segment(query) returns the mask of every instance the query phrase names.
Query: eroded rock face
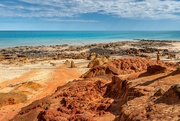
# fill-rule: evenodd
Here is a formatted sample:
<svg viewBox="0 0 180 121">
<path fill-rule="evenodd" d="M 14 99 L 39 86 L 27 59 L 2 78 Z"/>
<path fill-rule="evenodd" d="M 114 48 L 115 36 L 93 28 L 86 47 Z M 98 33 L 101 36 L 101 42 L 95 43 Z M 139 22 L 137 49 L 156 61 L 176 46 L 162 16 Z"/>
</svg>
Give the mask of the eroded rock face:
<svg viewBox="0 0 180 121">
<path fill-rule="evenodd" d="M 175 72 L 175 74 L 180 74 L 180 67 L 178 67 Z"/>
<path fill-rule="evenodd" d="M 128 105 L 123 105 L 119 117 L 116 119 L 119 121 L 125 121 L 123 120 L 130 121 L 134 121 L 141 120 L 139 121 L 149 120 L 147 121 L 156 120 L 161 120 L 166 121 L 171 120 L 175 121 L 180 119 L 180 113 L 179 115 L 180 107 L 179 109 L 180 100 L 179 93 L 180 89 L 180 85 L 178 84 L 171 86 L 166 92 L 158 90 L 153 96 L 148 97 L 148 93 L 138 98 L 137 97 L 132 100 L 128 101 Z M 157 94 L 158 91 L 158 96 Z M 138 102 L 140 101 L 141 103 Z M 126 109 L 128 108 L 129 110 Z"/>
<path fill-rule="evenodd" d="M 180 85 L 173 82 L 178 82 L 175 76 L 179 76 L 178 71 L 174 69 L 174 71 L 164 72 L 164 68 L 167 69 L 170 65 L 172 66 L 175 64 L 168 64 L 160 61 L 160 62 L 144 59 L 138 59 L 120 59 L 104 65 L 93 68 L 85 74 L 83 76 L 82 80 L 75 80 L 66 84 L 66 85 L 58 87 L 58 88 L 52 95 L 40 100 L 34 102 L 28 106 L 23 108 L 19 113 L 19 114 L 14 117 L 13 121 L 21 121 L 25 119 L 28 121 L 52 121 L 74 121 L 78 120 L 87 121 L 98 121 L 101 117 L 105 117 L 109 121 L 110 120 L 121 121 L 134 121 L 141 120 L 139 121 L 150 120 L 148 121 L 157 120 L 161 120 L 165 121 L 174 120 L 180 120 L 180 106 L 179 108 L 180 100 Z M 154 74 L 148 75 L 148 77 L 144 76 L 135 78 L 131 80 L 123 79 L 122 78 L 125 74 L 134 73 L 138 72 L 140 74 L 146 72 L 150 73 L 154 68 L 156 72 L 163 72 L 154 76 Z M 107 78 L 107 75 L 111 75 L 112 79 Z M 106 117 L 108 114 L 115 117 Z M 169 81 L 170 78 L 174 81 Z M 175 85 L 171 87 L 172 83 Z M 171 75 L 171 78 L 167 77 Z"/>
<path fill-rule="evenodd" d="M 109 97 L 115 99 L 121 99 L 121 104 L 123 104 L 129 99 L 127 99 L 129 87 L 130 83 L 129 85 L 128 81 L 124 80 L 121 80 L 118 76 L 114 76 L 113 78 L 112 76 L 112 82 L 108 84 L 107 83 L 107 88 L 106 92 L 104 96 L 107 97 Z"/>
<path fill-rule="evenodd" d="M 107 114 L 114 99 L 124 98 L 127 94 L 128 88 L 128 82 L 124 80 L 122 80 L 118 77 L 113 77 L 111 83 L 101 80 L 96 80 L 92 81 L 88 80 L 77 80 L 69 83 L 64 86 L 58 88 L 55 93 L 50 96 L 45 98 L 38 101 L 33 102 L 32 104 L 22 109 L 19 113 L 13 120 L 14 121 L 19 121 L 23 119 L 32 120 L 35 121 L 39 120 L 43 121 L 44 120 L 48 121 L 52 120 L 73 121 L 77 120 L 88 121 L 95 121 L 96 118 L 103 115 Z M 29 119 L 27 118 L 31 116 L 31 118 Z"/>
<path fill-rule="evenodd" d="M 99 66 L 95 67 L 91 69 L 80 77 L 85 78 L 89 78 L 99 76 L 105 76 L 106 74 L 113 75 L 118 75 L 119 73 L 118 69 L 115 68 L 111 66 Z"/>
<path fill-rule="evenodd" d="M 57 120 L 64 121 L 74 121 L 78 120 L 87 121 L 96 121 L 99 117 L 103 117 L 111 113 L 115 115 L 115 118 L 108 118 L 108 120 L 122 121 L 129 120 L 127 121 L 136 120 L 155 120 L 162 119 L 160 120 L 179 119 L 178 114 L 180 110 L 178 106 L 180 102 L 179 92 L 180 92 L 179 88 L 179 84 L 173 86 L 166 91 L 158 91 L 151 95 L 154 90 L 154 87 L 138 86 L 131 86 L 130 82 L 125 80 L 121 80 L 119 76 L 113 76 L 110 83 L 106 81 L 97 79 L 92 79 L 76 80 L 58 88 L 55 93 L 50 96 L 40 100 L 34 102 L 30 105 L 22 109 L 19 114 L 14 117 L 13 121 L 20 121 L 25 119 L 28 121 L 48 121 L 52 120 L 59 121 Z M 168 112 L 173 109 L 175 110 L 171 113 Z M 162 116 L 166 114 L 166 117 Z"/>
<path fill-rule="evenodd" d="M 48 97 L 45 99 L 38 101 L 35 102 L 29 106 L 21 110 L 21 111 L 13 120 L 17 121 L 21 119 L 26 118 L 27 115 L 34 115 L 33 113 L 34 111 L 38 111 L 34 117 L 33 119 L 31 117 L 31 121 L 34 120 L 63 120 L 65 121 L 68 120 L 88 120 L 88 121 L 93 118 L 93 117 L 102 113 L 106 110 L 107 110 L 110 105 L 112 101 L 110 98 L 103 98 L 104 92 L 105 94 L 106 88 L 105 83 L 99 80 L 100 81 L 91 82 L 87 80 L 88 81 L 76 81 L 69 83 L 63 87 L 59 87 L 59 88 L 52 96 Z M 38 117 L 38 119 L 35 118 L 36 117 Z"/>
<path fill-rule="evenodd" d="M 125 58 L 121 59 L 115 60 L 114 61 L 107 63 L 102 66 L 97 66 L 91 69 L 83 75 L 81 76 L 84 78 L 88 78 L 98 76 L 100 75 L 101 76 L 106 74 L 121 75 L 129 74 L 138 72 L 147 71 L 151 73 L 158 72 L 158 71 L 162 72 L 166 70 L 166 66 L 167 64 L 163 62 L 159 61 L 158 63 L 155 61 L 147 59 L 135 58 Z"/>
<path fill-rule="evenodd" d="M 149 66 L 147 69 L 147 73 L 152 74 L 156 74 L 165 72 L 167 69 L 167 67 L 159 65 L 151 65 L 153 66 Z"/>
<path fill-rule="evenodd" d="M 174 93 L 175 92 L 177 96 L 179 96 L 180 99 L 180 84 L 176 84 L 177 85 L 173 85 L 171 88 L 173 91 L 174 89 Z"/>
<path fill-rule="evenodd" d="M 158 103 L 165 103 L 170 105 L 175 104 L 180 104 L 180 84 L 176 84 L 172 86 L 171 87 L 167 92 L 166 92 L 162 95 L 163 96 L 155 101 Z"/>
</svg>

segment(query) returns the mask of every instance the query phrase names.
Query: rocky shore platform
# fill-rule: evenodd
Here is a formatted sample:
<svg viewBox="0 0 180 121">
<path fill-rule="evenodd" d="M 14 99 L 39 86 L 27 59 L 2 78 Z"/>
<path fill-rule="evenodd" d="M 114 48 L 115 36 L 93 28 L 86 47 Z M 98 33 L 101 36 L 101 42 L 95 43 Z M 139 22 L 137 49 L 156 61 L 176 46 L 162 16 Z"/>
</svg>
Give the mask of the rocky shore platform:
<svg viewBox="0 0 180 121">
<path fill-rule="evenodd" d="M 94 52 L 97 54 L 104 56 L 120 56 L 139 57 L 156 58 L 156 53 L 159 51 L 163 60 L 179 60 L 180 58 L 180 41 L 168 41 L 148 40 L 141 40 L 137 41 L 127 41 L 108 43 L 91 44 L 87 45 L 81 45 L 71 46 L 66 44 L 64 45 L 41 46 L 27 46 L 15 47 L 0 49 L 0 62 L 3 64 L 17 64 L 15 65 L 29 63 L 31 64 L 36 63 L 40 61 L 52 60 L 73 59 L 86 59 L 90 55 L 89 54 Z"/>
<path fill-rule="evenodd" d="M 134 41 L 127 41 L 108 43 L 103 43 L 84 45 L 80 45 L 72 46 L 68 45 L 34 46 L 27 46 L 7 48 L 0 49 L 0 121 L 6 121 L 10 120 L 13 121 L 134 121 L 138 120 L 142 121 L 146 120 L 153 121 L 151 120 L 176 121 L 180 120 L 180 41 L 164 41 L 136 40 Z"/>
</svg>

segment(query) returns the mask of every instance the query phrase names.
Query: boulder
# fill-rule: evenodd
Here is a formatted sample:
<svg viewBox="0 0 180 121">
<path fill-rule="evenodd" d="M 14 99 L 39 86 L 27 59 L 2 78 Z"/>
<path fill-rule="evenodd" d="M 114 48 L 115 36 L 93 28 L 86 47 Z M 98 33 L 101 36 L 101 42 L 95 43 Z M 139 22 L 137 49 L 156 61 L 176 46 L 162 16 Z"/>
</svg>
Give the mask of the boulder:
<svg viewBox="0 0 180 121">
<path fill-rule="evenodd" d="M 100 66 L 104 64 L 105 63 L 101 60 L 96 60 L 94 64 L 94 66 Z"/>
<path fill-rule="evenodd" d="M 89 63 L 87 67 L 90 68 L 94 67 L 94 61 L 93 61 L 89 62 Z"/>
<path fill-rule="evenodd" d="M 104 63 L 108 62 L 109 60 L 105 57 L 103 57 L 102 60 Z"/>
<path fill-rule="evenodd" d="M 70 65 L 71 64 L 69 60 L 66 60 L 64 64 L 66 65 Z"/>
<path fill-rule="evenodd" d="M 96 55 L 90 55 L 88 58 L 88 60 L 94 60 L 96 57 Z"/>
<path fill-rule="evenodd" d="M 96 60 L 89 62 L 88 67 L 89 68 L 95 67 L 96 66 L 100 66 L 104 64 L 104 62 L 100 59 L 96 59 Z"/>
</svg>

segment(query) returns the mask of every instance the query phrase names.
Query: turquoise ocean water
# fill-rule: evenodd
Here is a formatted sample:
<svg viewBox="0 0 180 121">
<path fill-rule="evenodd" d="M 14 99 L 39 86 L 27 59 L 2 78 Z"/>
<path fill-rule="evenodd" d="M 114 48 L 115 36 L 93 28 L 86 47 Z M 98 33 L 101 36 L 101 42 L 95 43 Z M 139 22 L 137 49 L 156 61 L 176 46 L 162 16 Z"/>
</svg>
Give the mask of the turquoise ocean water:
<svg viewBox="0 0 180 121">
<path fill-rule="evenodd" d="M 176 40 L 180 41 L 180 31 L 0 31 L 0 48 L 8 47 L 23 46 L 43 45 L 49 45 L 68 44 L 83 44 L 94 43 L 109 42 L 113 42 L 126 40 L 141 39 L 161 40 Z"/>
</svg>

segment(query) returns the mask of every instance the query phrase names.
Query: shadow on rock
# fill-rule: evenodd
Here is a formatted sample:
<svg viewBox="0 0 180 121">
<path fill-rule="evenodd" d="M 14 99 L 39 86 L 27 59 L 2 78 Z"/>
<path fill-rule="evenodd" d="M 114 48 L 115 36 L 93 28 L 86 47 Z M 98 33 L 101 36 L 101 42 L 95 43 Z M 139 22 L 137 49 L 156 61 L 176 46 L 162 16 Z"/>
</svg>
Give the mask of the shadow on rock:
<svg viewBox="0 0 180 121">
<path fill-rule="evenodd" d="M 176 84 L 176 85 L 171 86 L 169 90 L 162 95 L 162 96 L 155 101 L 155 103 L 165 103 L 169 105 L 178 104 L 180 104 L 180 84 Z"/>
</svg>

